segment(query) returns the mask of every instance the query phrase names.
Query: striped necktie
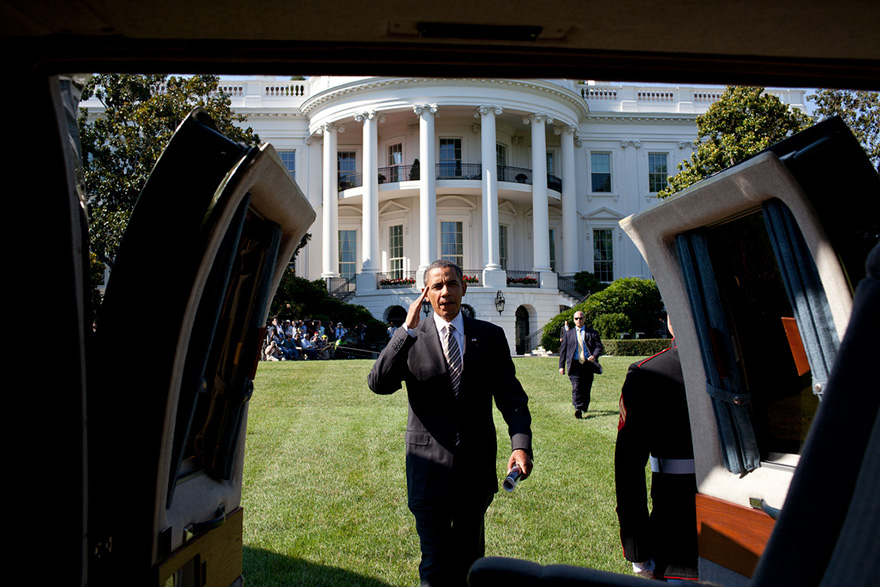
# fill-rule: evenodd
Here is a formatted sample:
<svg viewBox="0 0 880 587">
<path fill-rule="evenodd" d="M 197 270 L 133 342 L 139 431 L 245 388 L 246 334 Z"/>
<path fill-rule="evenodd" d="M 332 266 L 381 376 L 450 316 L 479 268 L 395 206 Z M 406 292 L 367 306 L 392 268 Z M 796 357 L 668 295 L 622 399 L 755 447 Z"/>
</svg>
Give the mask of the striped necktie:
<svg viewBox="0 0 880 587">
<path fill-rule="evenodd" d="M 445 352 L 446 358 L 449 368 L 450 376 L 453 388 L 457 395 L 462 375 L 462 358 L 459 346 L 453 334 L 455 330 L 451 323 L 447 325 Z"/>
</svg>

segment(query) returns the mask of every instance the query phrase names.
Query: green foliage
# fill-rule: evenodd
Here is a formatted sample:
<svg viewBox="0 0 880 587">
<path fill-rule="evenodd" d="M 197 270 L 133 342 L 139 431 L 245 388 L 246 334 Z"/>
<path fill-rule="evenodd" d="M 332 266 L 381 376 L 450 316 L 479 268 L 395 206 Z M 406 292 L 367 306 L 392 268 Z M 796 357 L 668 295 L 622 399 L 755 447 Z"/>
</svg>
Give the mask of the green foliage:
<svg viewBox="0 0 880 587">
<path fill-rule="evenodd" d="M 359 323 L 364 323 L 367 327 L 367 341 L 383 341 L 386 337 L 386 325 L 372 317 L 371 313 L 363 306 L 345 303 L 333 297 L 328 293 L 325 281 L 321 279 L 312 281 L 296 276 L 292 269 L 288 269 L 283 276 L 270 308 L 270 315 L 285 319 L 318 319 L 324 322 L 329 320 L 342 322 L 349 330 Z"/>
<path fill-rule="evenodd" d="M 609 285 L 601 281 L 592 273 L 588 271 L 582 271 L 577 273 L 573 276 L 575 283 L 575 288 L 584 295 L 589 295 L 603 290 Z"/>
<path fill-rule="evenodd" d="M 728 87 L 719 101 L 711 105 L 706 113 L 696 118 L 698 138 L 694 143 L 694 152 L 692 156 L 678 165 L 679 172 L 670 178 L 667 188 L 658 193 L 658 198 L 665 198 L 760 152 L 810 125 L 812 120 L 804 113 L 783 104 L 779 98 L 764 92 L 764 87 Z"/>
<path fill-rule="evenodd" d="M 560 345 L 559 340 L 563 325 L 567 321 L 572 325 L 574 313 L 579 310 L 584 311 L 587 325 L 594 325 L 597 317 L 603 314 L 621 313 L 630 319 L 633 331 L 653 333 L 661 326 L 659 322 L 663 314 L 663 303 L 655 282 L 651 280 L 636 278 L 621 278 L 611 283 L 606 289 L 592 295 L 585 301 L 555 316 L 544 326 L 541 344 L 547 351 L 558 352 Z"/>
<path fill-rule="evenodd" d="M 92 324 L 96 317 L 102 301 L 102 293 L 97 287 L 104 284 L 104 273 L 106 268 L 105 264 L 99 261 L 94 253 L 89 253 L 90 269 L 90 304 L 89 308 L 90 314 L 87 324 Z"/>
<path fill-rule="evenodd" d="M 874 91 L 862 91 L 821 89 L 806 98 L 817 103 L 815 114 L 822 118 L 834 116 L 840 116 L 851 130 L 863 147 L 875 168 L 880 172 L 880 92 Z"/>
<path fill-rule="evenodd" d="M 618 337 L 620 333 L 632 333 L 632 322 L 624 313 L 618 313 L 599 314 L 593 323 L 592 327 L 597 331 L 602 339 Z"/>
<path fill-rule="evenodd" d="M 157 75 L 102 74 L 93 76 L 83 91 L 82 100 L 95 96 L 105 107 L 105 111 L 91 122 L 87 109 L 81 109 L 79 122 L 84 164 L 84 179 L 88 200 L 91 248 L 101 261 L 111 266 L 121 238 L 139 194 L 161 153 L 176 129 L 196 106 L 204 106 L 223 133 L 234 140 L 253 145 L 259 144 L 259 137 L 249 128 L 241 128 L 247 117 L 233 114 L 229 97 L 219 91 L 219 77 L 207 75 L 185 77 Z"/>
<path fill-rule="evenodd" d="M 671 339 L 603 339 L 603 345 L 606 355 L 617 356 L 621 357 L 628 356 L 651 356 L 671 346 Z"/>
</svg>

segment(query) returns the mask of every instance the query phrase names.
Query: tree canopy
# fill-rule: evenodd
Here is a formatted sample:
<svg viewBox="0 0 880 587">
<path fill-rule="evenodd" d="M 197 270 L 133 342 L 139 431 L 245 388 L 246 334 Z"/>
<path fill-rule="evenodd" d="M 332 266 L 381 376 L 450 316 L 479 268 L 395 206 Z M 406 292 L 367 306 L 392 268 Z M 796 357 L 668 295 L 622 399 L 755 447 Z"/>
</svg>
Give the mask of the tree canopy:
<svg viewBox="0 0 880 587">
<path fill-rule="evenodd" d="M 204 106 L 223 133 L 233 140 L 252 145 L 259 144 L 259 138 L 249 127 L 245 128 L 246 117 L 232 113 L 230 98 L 219 90 L 219 77 L 208 75 L 184 76 L 153 75 L 103 74 L 93 76 L 83 91 L 82 99 L 97 98 L 106 109 L 95 117 L 90 117 L 87 109 L 81 109 L 79 124 L 83 154 L 84 180 L 87 195 L 91 249 L 100 261 L 112 266 L 121 238 L 140 192 L 164 148 L 179 125 L 195 107 Z"/>
<path fill-rule="evenodd" d="M 767 93 L 761 87 L 728 87 L 719 100 L 710 106 L 706 113 L 696 117 L 698 137 L 694 142 L 694 152 L 690 158 L 677 166 L 679 172 L 669 179 L 668 186 L 657 194 L 660 199 L 665 198 L 753 155 L 809 126 L 812 121 L 807 114 L 784 104 L 778 97 Z"/>
<path fill-rule="evenodd" d="M 818 117 L 824 118 L 837 115 L 841 117 L 861 144 L 876 170 L 880 173 L 880 92 L 825 89 L 819 89 L 815 94 L 808 96 L 807 100 L 815 102 L 817 106 L 815 112 Z"/>
</svg>

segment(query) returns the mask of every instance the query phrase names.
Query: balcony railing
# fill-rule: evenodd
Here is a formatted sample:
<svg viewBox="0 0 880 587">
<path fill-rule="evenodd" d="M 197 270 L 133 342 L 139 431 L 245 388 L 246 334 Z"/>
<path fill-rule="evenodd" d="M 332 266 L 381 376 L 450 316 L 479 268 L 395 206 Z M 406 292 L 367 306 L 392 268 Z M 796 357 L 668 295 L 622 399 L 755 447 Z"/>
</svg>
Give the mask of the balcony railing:
<svg viewBox="0 0 880 587">
<path fill-rule="evenodd" d="M 482 164 L 474 163 L 451 162 L 435 164 L 436 180 L 482 180 Z M 420 165 L 399 165 L 378 168 L 378 184 L 395 183 L 406 181 L 415 181 L 420 179 Z M 502 182 L 517 183 L 531 185 L 533 176 L 532 169 L 509 166 L 498 166 L 498 179 Z M 352 171 L 339 173 L 338 192 L 363 186 L 363 171 Z M 547 182 L 548 188 L 558 192 L 562 192 L 562 182 L 560 178 L 551 174 L 547 174 Z"/>
<path fill-rule="evenodd" d="M 436 179 L 441 180 L 455 179 L 466 180 L 480 180 L 482 177 L 482 164 L 478 163 L 446 162 L 436 164 Z"/>
<path fill-rule="evenodd" d="M 470 286 L 480 286 L 482 277 L 482 270 L 472 270 L 465 269 L 467 270 L 463 270 L 463 278 L 464 282 Z"/>
<path fill-rule="evenodd" d="M 377 273 L 377 282 L 379 289 L 412 288 L 418 288 L 419 286 L 416 281 L 416 271 L 408 271 L 405 272 Z M 470 286 L 481 286 L 482 270 L 467 269 L 463 271 L 463 280 Z"/>
<path fill-rule="evenodd" d="M 363 186 L 363 173 L 358 171 L 359 172 L 344 172 L 339 174 L 338 179 L 338 191 L 342 191 Z"/>
<path fill-rule="evenodd" d="M 398 166 L 382 167 L 378 169 L 378 184 L 389 183 L 396 183 L 404 181 L 414 181 L 419 180 L 420 174 L 419 165 L 396 165 Z"/>
<path fill-rule="evenodd" d="M 536 272 L 524 271 L 509 270 L 506 272 L 507 276 L 507 285 L 511 287 L 524 287 L 537 288 L 540 286 L 539 277 Z"/>
<path fill-rule="evenodd" d="M 416 271 L 400 271 L 387 273 L 377 273 L 377 285 L 379 289 L 395 289 L 406 288 L 417 289 L 421 286 L 416 281 Z M 328 291 L 335 297 L 344 301 L 356 294 L 356 276 L 349 277 L 326 278 Z M 533 271 L 515 270 L 506 270 L 507 287 L 540 288 L 540 282 L 538 273 Z M 574 289 L 574 278 L 557 275 L 558 279 L 558 289 L 572 297 L 583 300 L 587 298 Z M 482 269 L 464 269 L 463 274 L 463 280 L 470 286 L 482 286 Z"/>
<path fill-rule="evenodd" d="M 396 271 L 391 273 L 377 273 L 377 282 L 379 289 L 416 288 L 416 272 L 412 271 Z"/>
</svg>

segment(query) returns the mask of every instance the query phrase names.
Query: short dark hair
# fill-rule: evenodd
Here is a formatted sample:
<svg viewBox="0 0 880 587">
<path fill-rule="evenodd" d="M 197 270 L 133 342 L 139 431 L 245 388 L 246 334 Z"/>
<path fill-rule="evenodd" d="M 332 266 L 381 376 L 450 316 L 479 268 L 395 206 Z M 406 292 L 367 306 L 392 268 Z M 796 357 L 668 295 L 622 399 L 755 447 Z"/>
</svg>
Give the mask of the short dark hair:
<svg viewBox="0 0 880 587">
<path fill-rule="evenodd" d="M 433 269 L 453 268 L 460 280 L 463 280 L 463 271 L 457 264 L 450 260 L 446 259 L 439 259 L 432 262 L 426 269 L 423 278 L 425 285 L 427 285 L 427 280 L 430 273 Z"/>
</svg>

